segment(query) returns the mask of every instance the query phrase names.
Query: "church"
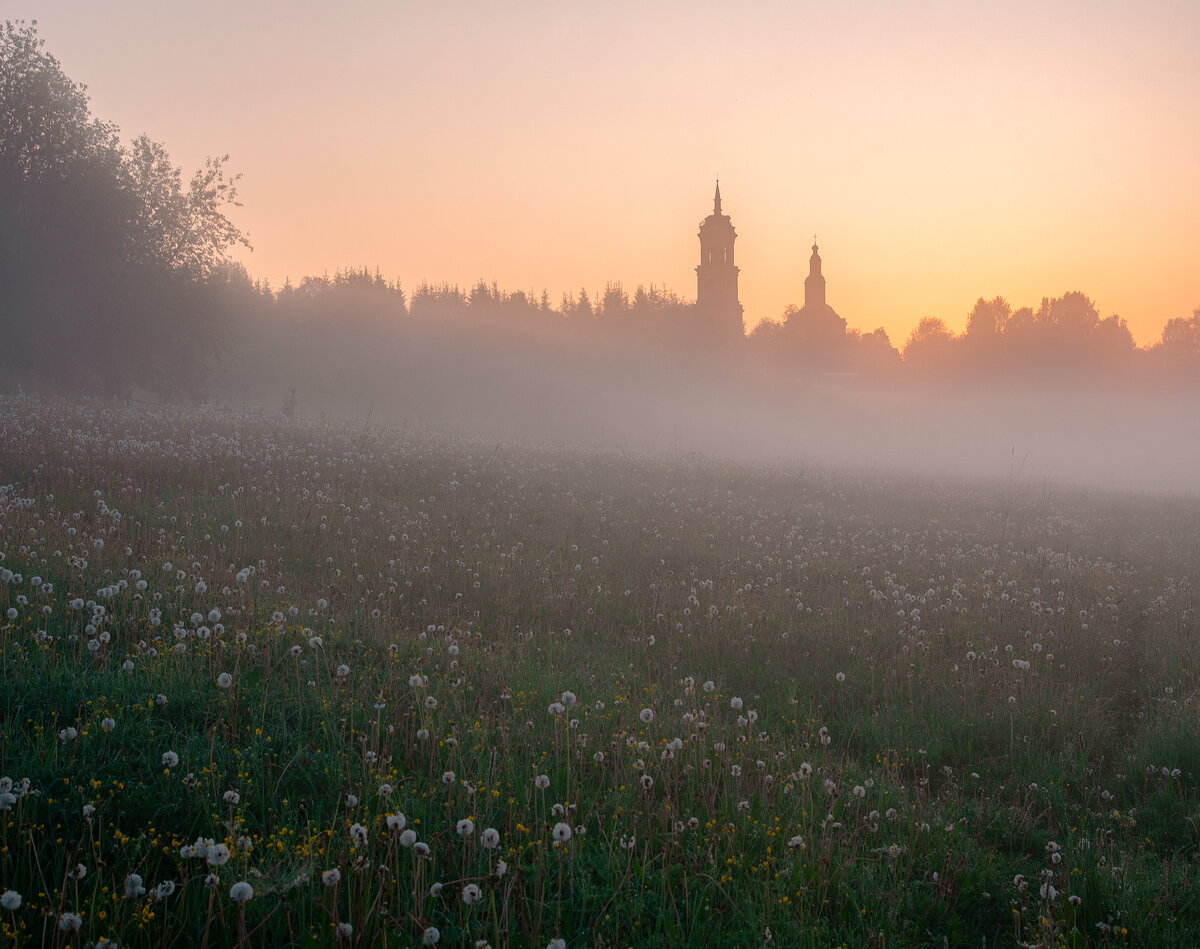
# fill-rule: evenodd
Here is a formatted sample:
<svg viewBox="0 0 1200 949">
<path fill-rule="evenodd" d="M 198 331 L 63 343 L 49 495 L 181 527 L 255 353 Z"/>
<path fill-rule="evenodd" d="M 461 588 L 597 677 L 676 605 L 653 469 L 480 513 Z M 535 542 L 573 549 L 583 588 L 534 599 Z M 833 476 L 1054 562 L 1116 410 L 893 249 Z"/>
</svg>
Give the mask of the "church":
<svg viewBox="0 0 1200 949">
<path fill-rule="evenodd" d="M 722 212 L 719 180 L 716 185 L 713 213 L 702 220 L 699 229 L 701 252 L 700 264 L 696 267 L 697 279 L 696 309 L 710 328 L 729 330 L 736 328 L 739 333 L 744 333 L 743 308 L 738 299 L 738 279 L 739 269 L 734 262 L 734 247 L 736 232 L 728 215 Z"/>
<path fill-rule="evenodd" d="M 736 330 L 744 334 L 744 315 L 738 292 L 739 269 L 735 264 L 734 246 L 737 234 L 729 215 L 723 212 L 718 179 L 713 200 L 713 212 L 701 221 L 699 228 L 700 262 L 696 268 L 697 280 L 696 309 L 706 327 L 720 331 Z M 807 277 L 804 282 L 804 307 L 795 314 L 802 317 L 801 322 L 811 322 L 828 332 L 845 331 L 845 322 L 826 304 L 826 283 L 822 271 L 822 262 L 814 239 Z"/>
</svg>

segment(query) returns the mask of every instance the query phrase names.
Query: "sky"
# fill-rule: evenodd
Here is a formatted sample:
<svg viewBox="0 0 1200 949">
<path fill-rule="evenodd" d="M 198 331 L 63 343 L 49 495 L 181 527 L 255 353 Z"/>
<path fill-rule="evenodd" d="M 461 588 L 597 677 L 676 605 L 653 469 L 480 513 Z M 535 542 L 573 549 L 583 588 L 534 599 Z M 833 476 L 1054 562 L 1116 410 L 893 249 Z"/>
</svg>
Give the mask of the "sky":
<svg viewBox="0 0 1200 949">
<path fill-rule="evenodd" d="M 117 123 L 126 141 L 142 133 L 162 142 L 188 175 L 210 155 L 229 154 L 243 205 L 230 213 L 254 245 L 242 258 L 251 274 L 273 283 L 364 265 L 412 289 L 423 280 L 471 285 L 481 278 L 511 290 L 598 292 L 609 282 L 663 286 L 694 299 L 698 222 L 711 211 L 714 178 L 737 231 L 736 259 L 748 326 L 801 302 L 814 233 L 821 248 L 829 302 L 854 328 L 884 328 L 898 345 L 925 315 L 960 331 L 976 298 L 1002 295 L 1017 307 L 1077 289 L 1091 296 L 1103 316 L 1120 314 L 1141 345 L 1157 340 L 1166 321 L 1200 308 L 1200 4 L 1192 0 L 1004 0 L 857 0 L 759 3 L 527 2 L 211 2 L 18 0 L 5 16 L 39 21 L 39 33 L 70 77 L 87 85 L 94 115 Z"/>
</svg>

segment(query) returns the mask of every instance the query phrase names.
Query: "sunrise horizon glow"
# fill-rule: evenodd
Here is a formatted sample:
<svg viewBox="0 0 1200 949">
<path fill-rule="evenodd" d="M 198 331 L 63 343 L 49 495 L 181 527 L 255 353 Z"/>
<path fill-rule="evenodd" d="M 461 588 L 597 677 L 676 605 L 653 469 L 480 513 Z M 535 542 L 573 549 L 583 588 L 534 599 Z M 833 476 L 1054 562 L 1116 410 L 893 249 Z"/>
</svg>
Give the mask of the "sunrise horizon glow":
<svg viewBox="0 0 1200 949">
<path fill-rule="evenodd" d="M 256 248 L 240 258 L 252 276 L 278 286 L 311 275 L 368 267 L 412 290 L 422 282 L 469 287 L 481 279 L 511 291 L 601 293 L 607 283 L 655 285 L 694 299 L 698 222 L 711 211 L 715 177 L 738 235 L 736 251 L 747 328 L 800 302 L 814 232 L 821 247 L 830 305 L 856 329 L 883 327 L 898 346 L 925 315 L 961 332 L 975 299 L 1004 296 L 1016 309 L 1076 289 L 1126 320 L 1139 346 L 1156 342 L 1165 323 L 1199 308 L 1200 130 L 1200 6 L 1183 2 L 1004 4 L 922 2 L 758 5 L 736 15 L 719 4 L 613 4 L 587 9 L 527 2 L 504 8 L 353 2 L 335 16 L 317 3 L 164 5 L 134 0 L 94 8 L 57 0 L 30 0 L 9 17 L 38 21 L 38 32 L 71 78 L 87 85 L 94 116 L 116 123 L 125 142 L 142 133 L 162 142 L 187 177 L 209 155 L 229 154 L 243 204 L 230 215 Z"/>
</svg>

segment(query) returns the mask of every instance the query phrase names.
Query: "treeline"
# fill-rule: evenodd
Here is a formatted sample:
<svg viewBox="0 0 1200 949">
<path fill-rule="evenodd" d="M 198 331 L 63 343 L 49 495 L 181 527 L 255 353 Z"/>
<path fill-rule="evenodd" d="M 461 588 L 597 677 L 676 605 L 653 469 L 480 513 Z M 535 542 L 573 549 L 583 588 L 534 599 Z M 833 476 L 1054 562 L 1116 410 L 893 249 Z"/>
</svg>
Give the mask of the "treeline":
<svg viewBox="0 0 1200 949">
<path fill-rule="evenodd" d="M 1158 342 L 1146 348 L 1137 347 L 1125 321 L 1116 315 L 1102 318 L 1094 303 L 1082 293 L 1070 292 L 1056 298 L 1044 298 L 1036 310 L 1026 306 L 1014 310 L 1005 298 L 979 299 L 968 316 L 965 331 L 957 336 L 937 318 L 924 318 L 910 336 L 903 350 L 904 362 L 914 372 L 936 381 L 1007 378 L 1016 380 L 1115 381 L 1126 380 L 1200 382 L 1200 308 L 1191 316 L 1169 319 Z"/>
<path fill-rule="evenodd" d="M 853 328 L 830 307 L 788 307 L 778 320 L 763 320 L 748 334 L 665 289 L 639 287 L 631 294 L 618 283 L 609 283 L 601 293 L 566 293 L 554 304 L 546 292 L 509 291 L 481 280 L 467 290 L 454 285 L 420 284 L 410 295 L 397 283 L 365 268 L 305 279 L 274 291 L 241 272 L 242 312 L 256 310 L 258 318 L 274 329 L 283 324 L 314 331 L 324 323 L 332 333 L 385 331 L 403 334 L 406 328 L 438 326 L 445 332 L 468 329 L 475 334 L 525 334 L 578 346 L 647 347 L 688 355 L 706 355 L 736 364 L 786 374 L 838 373 L 874 379 L 947 383 L 1004 379 L 1112 383 L 1129 380 L 1200 382 L 1200 312 L 1169 320 L 1158 343 L 1138 348 L 1124 320 L 1117 316 L 1101 317 L 1095 303 L 1080 291 L 1043 299 L 1038 307 L 1013 308 L 1004 298 L 978 299 L 961 334 L 953 333 L 940 318 L 924 318 L 899 348 L 882 328 L 866 333 Z"/>
<path fill-rule="evenodd" d="M 887 383 L 964 384 L 969 381 L 1013 379 L 1111 384 L 1127 380 L 1195 383 L 1200 377 L 1200 312 L 1170 320 L 1156 346 L 1139 349 L 1120 317 L 1101 317 L 1091 300 L 1077 292 L 1014 310 L 1005 299 L 979 300 L 958 336 L 939 319 L 925 318 L 899 348 L 883 329 L 858 332 L 830 307 L 789 307 L 778 320 L 761 321 L 748 336 L 735 318 L 706 312 L 666 289 L 609 283 L 601 292 L 566 293 L 554 302 L 545 291 L 510 291 L 482 281 L 470 287 L 422 284 L 409 292 L 377 271 L 349 270 L 271 288 L 229 257 L 247 238 L 225 215 L 237 202 L 236 181 L 221 158 L 210 159 L 185 183 L 163 146 L 144 136 L 123 144 L 115 127 L 91 116 L 85 88 L 69 79 L 38 37 L 35 24 L 5 22 L 0 40 L 0 378 L 38 380 L 69 389 L 127 395 L 141 388 L 169 398 L 213 391 L 221 358 L 239 379 L 317 375 L 330 364 L 348 378 L 367 365 L 382 377 L 411 353 L 423 353 L 418 369 L 426 372 L 431 360 L 463 360 L 501 376 L 512 365 L 534 374 L 547 364 L 579 366 L 592 358 L 596 385 L 666 364 L 795 379 L 848 376 Z"/>
</svg>

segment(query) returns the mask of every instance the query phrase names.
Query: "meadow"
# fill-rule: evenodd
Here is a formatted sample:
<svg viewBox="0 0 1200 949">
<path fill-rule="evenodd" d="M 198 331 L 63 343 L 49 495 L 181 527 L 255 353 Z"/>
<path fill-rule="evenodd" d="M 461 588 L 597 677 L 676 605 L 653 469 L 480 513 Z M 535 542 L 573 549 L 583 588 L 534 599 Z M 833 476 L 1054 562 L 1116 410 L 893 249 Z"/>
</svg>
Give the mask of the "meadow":
<svg viewBox="0 0 1200 949">
<path fill-rule="evenodd" d="M 1012 478 L 983 482 L 523 448 L 359 424 L 303 422 L 194 408 L 151 408 L 15 397 L 0 399 L 0 937 L 6 945 L 241 946 L 1198 946 L 1197 845 L 1200 840 L 1200 699 L 1196 634 L 1200 501 L 1107 493 Z"/>
</svg>

